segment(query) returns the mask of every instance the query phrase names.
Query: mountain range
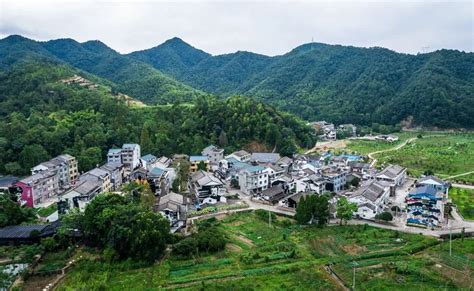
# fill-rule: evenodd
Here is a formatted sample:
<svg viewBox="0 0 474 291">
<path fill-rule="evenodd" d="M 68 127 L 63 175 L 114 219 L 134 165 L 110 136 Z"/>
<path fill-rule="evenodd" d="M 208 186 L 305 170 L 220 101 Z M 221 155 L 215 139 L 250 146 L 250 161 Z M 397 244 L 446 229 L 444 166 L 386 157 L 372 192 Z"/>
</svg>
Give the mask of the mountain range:
<svg viewBox="0 0 474 291">
<path fill-rule="evenodd" d="M 376 123 L 392 125 L 400 123 L 447 128 L 457 127 L 474 128 L 474 54 L 451 50 L 443 50 L 417 55 L 402 54 L 383 48 L 364 48 L 316 43 L 304 44 L 283 55 L 271 57 L 244 51 L 214 56 L 196 48 L 177 38 L 171 39 L 156 47 L 127 54 L 120 54 L 99 41 L 78 42 L 71 39 L 62 39 L 40 42 L 18 36 L 10 36 L 0 40 L 0 69 L 5 69 L 26 57 L 46 59 L 68 64 L 86 72 L 107 80 L 112 88 L 148 103 L 164 104 L 189 101 L 203 95 L 210 94 L 223 98 L 235 95 L 243 95 L 295 114 L 309 121 L 318 120 L 366 125 Z"/>
</svg>

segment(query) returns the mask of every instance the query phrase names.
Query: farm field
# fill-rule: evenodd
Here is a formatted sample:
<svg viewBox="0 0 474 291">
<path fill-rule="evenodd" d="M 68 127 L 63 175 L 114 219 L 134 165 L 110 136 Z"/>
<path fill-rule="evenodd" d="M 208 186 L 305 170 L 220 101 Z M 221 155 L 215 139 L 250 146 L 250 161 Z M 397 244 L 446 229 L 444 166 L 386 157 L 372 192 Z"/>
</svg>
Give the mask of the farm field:
<svg viewBox="0 0 474 291">
<path fill-rule="evenodd" d="M 474 190 L 457 188 L 449 188 L 449 197 L 452 201 L 457 207 L 461 214 L 465 219 L 474 220 Z"/>
<path fill-rule="evenodd" d="M 419 134 L 416 132 L 400 132 L 392 134 L 399 137 L 398 141 L 390 143 L 391 142 L 381 141 L 359 140 L 352 140 L 346 139 L 346 148 L 338 151 L 346 151 L 352 153 L 360 154 L 362 155 L 366 155 L 372 152 L 390 149 L 396 146 L 402 144 L 406 140 L 415 137 Z"/>
<path fill-rule="evenodd" d="M 432 171 L 441 178 L 445 178 L 449 176 L 468 172 L 474 170 L 474 133 L 464 133 L 462 134 L 447 134 L 443 136 L 427 136 L 413 141 L 409 144 L 399 150 L 382 153 L 377 155 L 379 163 L 387 163 L 399 164 L 407 167 L 412 175 L 418 176 L 428 169 Z M 470 176 L 461 176 L 453 179 L 459 181 L 464 181 L 465 178 L 470 179 Z"/>
<path fill-rule="evenodd" d="M 356 279 L 361 290 L 374 289 L 379 290 L 397 286 L 404 282 L 409 287 L 424 290 L 440 286 L 451 288 L 465 288 L 472 276 L 465 279 L 462 275 L 473 270 L 472 259 L 474 240 L 465 239 L 462 243 L 455 241 L 452 252 L 456 256 L 453 280 L 441 275 L 443 268 L 438 268 L 435 264 L 448 264 L 445 254 L 446 246 L 433 238 L 364 226 L 334 226 L 322 228 L 297 226 L 288 218 L 276 217 L 270 227 L 267 221 L 251 212 L 233 214 L 218 222 L 218 227 L 224 231 L 228 240 L 226 249 L 214 254 L 205 253 L 191 258 L 180 258 L 170 253 L 160 262 L 152 266 L 144 267 L 130 261 L 108 263 L 97 254 L 82 251 L 75 255 L 82 255 L 83 259 L 68 273 L 58 290 L 94 290 L 106 287 L 111 290 L 126 289 L 172 289 L 195 290 L 199 289 L 212 290 L 242 290 L 246 289 L 279 290 L 343 290 L 342 283 L 348 287 L 352 284 L 352 262 L 357 261 Z M 329 264 L 343 281 L 339 281 L 325 269 Z M 439 257 L 432 257 L 429 252 L 433 252 Z"/>
</svg>

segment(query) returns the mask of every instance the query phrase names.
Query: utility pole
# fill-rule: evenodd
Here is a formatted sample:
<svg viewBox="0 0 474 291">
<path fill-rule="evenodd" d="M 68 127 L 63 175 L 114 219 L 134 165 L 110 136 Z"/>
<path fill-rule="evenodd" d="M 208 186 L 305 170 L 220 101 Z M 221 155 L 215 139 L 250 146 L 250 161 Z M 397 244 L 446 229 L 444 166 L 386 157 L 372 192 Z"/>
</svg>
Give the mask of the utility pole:
<svg viewBox="0 0 474 291">
<path fill-rule="evenodd" d="M 352 268 L 352 291 L 355 291 L 355 268 L 357 265 L 357 264 L 354 260 L 352 263 L 353 270 Z"/>
<path fill-rule="evenodd" d="M 449 228 L 450 231 L 449 236 L 450 234 L 449 247 L 449 255 L 451 258 L 452 252 L 452 227 Z"/>
<path fill-rule="evenodd" d="M 355 278 L 356 270 L 356 264 L 357 263 L 353 262 L 353 279 L 352 290 L 355 291 L 356 277 Z"/>
<path fill-rule="evenodd" d="M 271 214 L 270 210 L 268 210 L 269 218 L 269 227 L 271 227 Z"/>
</svg>

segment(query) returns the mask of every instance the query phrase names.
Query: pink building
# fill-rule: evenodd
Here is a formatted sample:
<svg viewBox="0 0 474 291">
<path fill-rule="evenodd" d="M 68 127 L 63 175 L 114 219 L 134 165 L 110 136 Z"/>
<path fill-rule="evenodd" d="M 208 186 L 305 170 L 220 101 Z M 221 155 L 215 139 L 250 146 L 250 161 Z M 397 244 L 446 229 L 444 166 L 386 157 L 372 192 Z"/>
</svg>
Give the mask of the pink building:
<svg viewBox="0 0 474 291">
<path fill-rule="evenodd" d="M 23 179 L 15 184 L 22 189 L 21 200 L 22 204 L 28 207 L 36 207 L 38 204 L 43 203 L 52 198 L 58 197 L 59 189 L 59 180 L 57 175 L 53 172 L 48 171 L 44 171 Z"/>
</svg>

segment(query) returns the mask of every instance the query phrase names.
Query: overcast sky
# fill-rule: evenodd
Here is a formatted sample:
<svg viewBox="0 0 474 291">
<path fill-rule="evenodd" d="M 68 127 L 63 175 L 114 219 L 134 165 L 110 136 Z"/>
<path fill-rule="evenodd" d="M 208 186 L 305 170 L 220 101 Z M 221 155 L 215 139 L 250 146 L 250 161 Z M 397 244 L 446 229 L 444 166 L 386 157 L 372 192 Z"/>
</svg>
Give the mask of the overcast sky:
<svg viewBox="0 0 474 291">
<path fill-rule="evenodd" d="M 39 40 L 45 40 L 68 37 L 81 41 L 99 39 L 117 51 L 124 53 L 153 47 L 176 35 L 194 46 L 213 54 L 220 54 L 244 50 L 270 55 L 282 54 L 303 43 L 318 42 L 368 47 L 377 46 L 386 47 L 400 52 L 415 53 L 425 50 L 448 48 L 472 52 L 474 45 L 473 1 L 430 1 L 426 0 L 398 1 L 195 1 L 128 1 L 58 0 L 52 1 L 0 0 L 0 39 L 13 33 Z"/>
</svg>

